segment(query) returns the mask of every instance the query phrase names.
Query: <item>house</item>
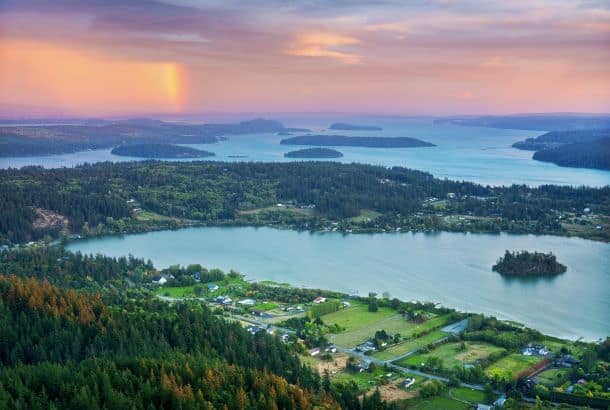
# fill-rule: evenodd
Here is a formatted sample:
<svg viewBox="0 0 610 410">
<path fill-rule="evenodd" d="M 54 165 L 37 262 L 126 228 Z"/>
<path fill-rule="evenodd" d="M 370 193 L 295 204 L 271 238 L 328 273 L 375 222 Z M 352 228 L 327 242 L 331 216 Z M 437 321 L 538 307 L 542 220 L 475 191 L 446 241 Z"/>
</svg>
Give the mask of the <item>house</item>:
<svg viewBox="0 0 610 410">
<path fill-rule="evenodd" d="M 415 379 L 413 378 L 407 378 L 404 382 L 403 386 L 404 388 L 408 388 L 415 384 Z"/>
<path fill-rule="evenodd" d="M 193 278 L 196 282 L 200 282 L 201 280 L 201 272 L 195 272 L 197 273 L 193 274 Z"/>
<path fill-rule="evenodd" d="M 174 276 L 171 274 L 167 274 L 169 275 L 162 275 L 158 277 L 153 278 L 152 282 L 159 285 L 163 285 L 169 281 L 174 279 Z"/>
<path fill-rule="evenodd" d="M 319 354 L 320 353 L 320 349 L 318 348 L 314 348 L 310 350 L 309 351 L 309 352 L 311 356 L 315 356 Z"/>
<path fill-rule="evenodd" d="M 455 199 L 456 198 L 456 194 L 451 192 L 447 193 L 447 198 L 451 199 Z"/>
<path fill-rule="evenodd" d="M 493 404 L 493 408 L 495 409 L 498 408 L 503 408 L 505 403 L 507 399 L 506 395 L 502 394 Z"/>
<path fill-rule="evenodd" d="M 237 302 L 239 304 L 243 306 L 251 306 L 255 305 L 255 300 L 251 299 L 247 298 L 249 299 L 244 299 Z"/>
<path fill-rule="evenodd" d="M 318 297 L 313 300 L 313 303 L 317 304 L 324 303 L 326 300 L 326 298 L 322 297 Z"/>
<path fill-rule="evenodd" d="M 587 214 L 591 212 L 591 209 L 587 207 L 588 208 L 584 208 L 583 212 Z"/>
<path fill-rule="evenodd" d="M 214 292 L 218 290 L 219 289 L 218 285 L 214 284 L 208 284 L 208 289 L 210 292 Z"/>
</svg>

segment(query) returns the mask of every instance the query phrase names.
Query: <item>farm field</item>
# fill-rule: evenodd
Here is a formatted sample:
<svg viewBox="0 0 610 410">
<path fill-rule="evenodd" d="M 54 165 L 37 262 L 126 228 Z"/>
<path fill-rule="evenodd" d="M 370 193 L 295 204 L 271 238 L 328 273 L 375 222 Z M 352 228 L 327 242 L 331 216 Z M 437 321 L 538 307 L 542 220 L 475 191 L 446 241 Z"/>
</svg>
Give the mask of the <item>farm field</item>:
<svg viewBox="0 0 610 410">
<path fill-rule="evenodd" d="M 364 304 L 357 304 L 349 308 L 322 316 L 322 320 L 329 325 L 336 324 L 347 329 L 333 337 L 333 341 L 339 345 L 352 348 L 372 337 L 377 330 L 385 330 L 389 335 L 393 335 L 397 333 L 404 337 L 411 337 L 420 333 L 446 325 L 450 319 L 448 315 L 435 317 L 422 323 L 417 323 L 406 320 L 401 315 L 390 309 L 384 307 L 380 308 L 378 312 L 368 312 L 368 307 Z"/>
<path fill-rule="evenodd" d="M 390 347 L 383 351 L 375 353 L 372 357 L 382 360 L 390 360 L 405 353 L 419 349 L 429 344 L 442 339 L 449 335 L 441 330 L 437 330 L 418 338 L 411 339 Z"/>
<path fill-rule="evenodd" d="M 368 312 L 368 305 L 357 303 L 348 308 L 322 316 L 321 319 L 328 325 L 337 324 L 346 330 L 332 337 L 334 342 L 342 346 L 349 347 L 354 347 L 374 334 L 375 330 L 380 330 L 382 325 L 387 319 L 392 318 L 391 322 L 395 322 L 394 317 L 401 317 L 393 310 L 386 307 L 380 307 L 377 312 Z"/>
<path fill-rule="evenodd" d="M 491 377 L 498 377 L 501 379 L 509 380 L 514 378 L 521 372 L 533 366 L 543 360 L 539 357 L 535 356 L 526 356 L 519 353 L 513 353 L 490 365 L 485 371 L 486 374 Z"/>
<path fill-rule="evenodd" d="M 452 343 L 444 344 L 427 353 L 417 354 L 406 358 L 400 361 L 400 364 L 404 366 L 420 366 L 430 357 L 437 357 L 441 359 L 445 368 L 452 368 L 458 365 L 462 365 L 475 362 L 475 361 L 489 357 L 493 353 L 503 352 L 505 349 L 485 343 L 465 342 L 466 350 L 460 350 L 461 343 Z"/>
</svg>

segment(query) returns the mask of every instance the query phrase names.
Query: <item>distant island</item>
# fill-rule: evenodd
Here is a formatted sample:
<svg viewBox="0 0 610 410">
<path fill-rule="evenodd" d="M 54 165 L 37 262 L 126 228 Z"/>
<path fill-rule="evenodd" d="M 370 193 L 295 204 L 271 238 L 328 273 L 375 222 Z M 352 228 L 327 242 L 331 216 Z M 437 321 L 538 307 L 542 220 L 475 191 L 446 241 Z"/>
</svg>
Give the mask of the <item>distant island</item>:
<svg viewBox="0 0 610 410">
<path fill-rule="evenodd" d="M 557 165 L 567 167 L 588 168 L 610 170 L 610 137 L 599 140 L 568 144 L 555 148 L 538 151 L 534 153 L 533 158 L 535 160 L 553 163 Z"/>
<path fill-rule="evenodd" d="M 558 262 L 555 256 L 551 253 L 527 252 L 529 251 L 511 252 L 506 250 L 504 256 L 499 259 L 492 269 L 501 274 L 509 276 L 530 277 L 555 275 L 563 273 L 567 270 L 566 266 Z"/>
<path fill-rule="evenodd" d="M 363 125 L 356 125 L 345 123 L 333 123 L 329 128 L 329 129 L 336 130 L 345 130 L 368 131 L 381 131 L 382 129 L 383 128 L 377 126 Z"/>
<path fill-rule="evenodd" d="M 162 158 L 166 159 L 193 158 L 200 158 L 214 156 L 215 154 L 211 152 L 194 148 L 181 146 L 172 144 L 154 143 L 149 143 L 145 144 L 136 144 L 124 145 L 113 148 L 110 152 L 114 155 L 147 158 Z"/>
<path fill-rule="evenodd" d="M 406 137 L 353 137 L 338 135 L 303 135 L 280 140 L 280 144 L 291 145 L 337 146 L 365 147 L 380 148 L 400 148 L 423 147 L 431 147 L 436 145 L 418 139 Z"/>
<path fill-rule="evenodd" d="M 256 119 L 237 123 L 215 124 L 195 124 L 166 122 L 154 119 L 141 118 L 110 121 L 103 120 L 73 121 L 69 125 L 50 120 L 45 124 L 35 121 L 25 124 L 0 126 L 0 157 L 14 157 L 61 154 L 96 149 L 104 149 L 119 145 L 156 143 L 183 144 L 208 144 L 225 140 L 227 136 L 239 134 L 293 132 L 306 132 L 310 130 L 297 128 L 286 128 L 281 122 L 264 119 Z M 14 124 L 9 122 L 3 124 Z"/>
<path fill-rule="evenodd" d="M 308 149 L 295 150 L 284 154 L 284 157 L 289 158 L 338 158 L 343 157 L 342 153 L 336 150 L 327 148 L 306 148 Z"/>
</svg>

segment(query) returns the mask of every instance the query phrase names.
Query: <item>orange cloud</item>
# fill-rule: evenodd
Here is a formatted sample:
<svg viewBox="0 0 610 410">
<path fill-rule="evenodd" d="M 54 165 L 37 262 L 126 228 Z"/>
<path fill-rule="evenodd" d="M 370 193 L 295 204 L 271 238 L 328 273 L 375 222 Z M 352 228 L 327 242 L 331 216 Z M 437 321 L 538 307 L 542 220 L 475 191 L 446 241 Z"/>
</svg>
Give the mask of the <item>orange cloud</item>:
<svg viewBox="0 0 610 410">
<path fill-rule="evenodd" d="M 355 54 L 339 51 L 336 49 L 345 46 L 353 45 L 359 43 L 358 39 L 351 37 L 337 34 L 327 33 L 312 33 L 301 37 L 296 47 L 289 51 L 290 55 L 309 57 L 327 57 L 335 59 L 347 64 L 356 64 L 361 61 L 361 57 Z"/>
<path fill-rule="evenodd" d="M 7 105 L 32 105 L 52 107 L 59 112 L 113 114 L 153 111 L 180 111 L 185 99 L 184 71 L 179 64 L 162 62 L 143 62 L 115 59 L 102 54 L 45 43 L 18 40 L 0 42 L 0 59 L 4 62 L 0 66 L 0 103 Z"/>
</svg>

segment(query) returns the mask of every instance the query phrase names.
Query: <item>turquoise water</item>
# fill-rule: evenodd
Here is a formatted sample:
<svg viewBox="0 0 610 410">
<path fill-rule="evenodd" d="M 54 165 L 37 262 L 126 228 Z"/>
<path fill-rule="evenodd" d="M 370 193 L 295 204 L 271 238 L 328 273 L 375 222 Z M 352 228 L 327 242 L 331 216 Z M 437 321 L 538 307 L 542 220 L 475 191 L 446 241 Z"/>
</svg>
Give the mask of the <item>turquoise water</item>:
<svg viewBox="0 0 610 410">
<path fill-rule="evenodd" d="M 70 243 L 69 249 L 115 256 L 130 254 L 152 260 L 158 268 L 174 264 L 200 263 L 205 266 L 239 270 L 250 279 L 286 282 L 300 286 L 331 289 L 364 295 L 371 291 L 381 293 L 387 291 L 391 296 L 407 300 L 431 301 L 466 311 L 480 312 L 520 322 L 554 336 L 594 340 L 610 334 L 610 244 L 553 236 L 440 233 L 429 234 L 419 233 L 345 235 L 338 233 L 314 233 L 266 228 L 197 228 L 85 240 Z M 568 268 L 566 273 L 556 277 L 530 280 L 507 279 L 491 271 L 491 266 L 507 250 L 553 251 Z"/>
<path fill-rule="evenodd" d="M 375 118 L 353 119 L 348 121 L 383 126 L 383 131 L 376 132 L 354 131 L 327 131 L 323 129 L 332 121 L 294 119 L 286 122 L 288 126 L 308 127 L 317 133 L 323 132 L 346 135 L 403 136 L 418 138 L 434 143 L 437 147 L 401 149 L 362 148 L 344 147 L 338 148 L 345 156 L 338 161 L 365 163 L 388 166 L 402 166 L 429 172 L 438 177 L 495 185 L 526 184 L 534 186 L 546 184 L 602 186 L 610 184 L 610 171 L 567 168 L 532 160 L 532 153 L 511 148 L 513 142 L 529 137 L 540 135 L 541 131 L 508 130 L 448 125 L 434 125 L 430 119 L 399 119 Z M 228 140 L 214 144 L 192 145 L 216 153 L 210 160 L 234 161 L 289 161 L 282 156 L 286 152 L 301 148 L 297 146 L 280 145 L 279 141 L 284 137 L 269 133 L 232 136 Z M 60 155 L 18 158 L 0 158 L 0 168 L 17 167 L 28 165 L 40 165 L 46 167 L 72 166 L 86 162 L 138 160 L 134 158 L 113 156 L 107 149 Z M 237 155 L 247 158 L 231 158 Z"/>
</svg>

